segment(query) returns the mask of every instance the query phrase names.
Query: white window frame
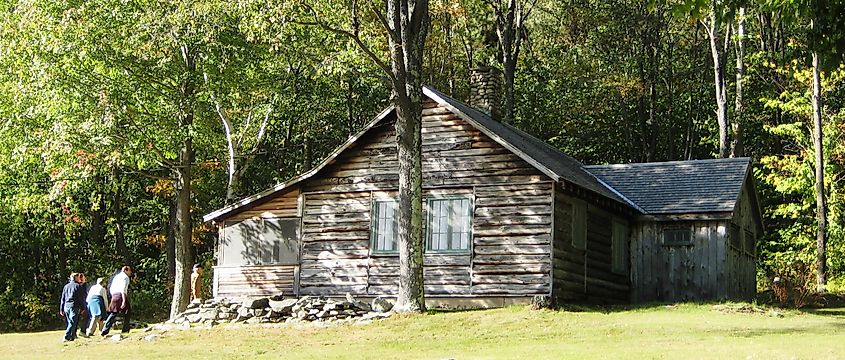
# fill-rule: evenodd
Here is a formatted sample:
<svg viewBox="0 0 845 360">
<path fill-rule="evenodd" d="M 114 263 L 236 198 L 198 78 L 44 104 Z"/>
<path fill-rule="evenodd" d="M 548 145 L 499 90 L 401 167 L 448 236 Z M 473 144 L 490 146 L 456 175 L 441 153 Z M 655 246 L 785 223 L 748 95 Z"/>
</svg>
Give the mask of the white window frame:
<svg viewBox="0 0 845 360">
<path fill-rule="evenodd" d="M 471 196 L 439 196 L 426 199 L 426 206 L 427 210 L 426 215 L 426 253 L 433 253 L 460 254 L 470 253 L 472 248 L 473 238 L 473 233 L 472 228 L 474 209 L 474 203 Z M 454 223 L 447 218 L 446 223 L 447 228 L 446 232 L 438 233 L 447 235 L 445 242 L 447 248 L 434 247 L 433 239 L 434 233 L 433 234 L 435 215 L 434 204 L 443 201 L 448 201 L 450 211 L 452 208 L 452 202 L 466 200 L 467 204 L 465 212 L 463 216 L 466 222 L 462 224 L 464 231 L 456 232 L 462 234 L 466 233 L 466 247 L 461 247 L 453 248 L 452 245 L 454 241 L 452 237 L 455 233 L 453 230 Z"/>
<path fill-rule="evenodd" d="M 397 215 L 398 209 L 398 200 L 394 198 L 377 198 L 373 200 L 371 210 L 371 235 L 370 244 L 371 254 L 380 255 L 394 255 L 398 254 L 398 219 Z M 393 245 L 393 249 L 387 250 L 378 248 L 380 232 L 378 231 L 382 228 L 380 222 L 381 221 L 379 207 L 380 204 L 393 204 L 392 239 L 384 239 L 387 240 L 392 240 Z"/>
</svg>

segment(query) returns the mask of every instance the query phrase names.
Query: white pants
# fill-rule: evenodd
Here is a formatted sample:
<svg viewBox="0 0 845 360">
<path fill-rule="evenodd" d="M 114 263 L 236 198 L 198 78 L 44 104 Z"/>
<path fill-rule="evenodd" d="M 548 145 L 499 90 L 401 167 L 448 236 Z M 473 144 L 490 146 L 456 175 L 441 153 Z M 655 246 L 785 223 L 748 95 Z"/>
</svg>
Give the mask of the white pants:
<svg viewBox="0 0 845 360">
<path fill-rule="evenodd" d="M 87 329 L 86 334 L 89 336 L 96 333 L 99 329 L 101 331 L 103 328 L 103 320 L 101 316 L 95 316 L 97 317 L 92 316 L 90 319 L 88 328 Z"/>
</svg>

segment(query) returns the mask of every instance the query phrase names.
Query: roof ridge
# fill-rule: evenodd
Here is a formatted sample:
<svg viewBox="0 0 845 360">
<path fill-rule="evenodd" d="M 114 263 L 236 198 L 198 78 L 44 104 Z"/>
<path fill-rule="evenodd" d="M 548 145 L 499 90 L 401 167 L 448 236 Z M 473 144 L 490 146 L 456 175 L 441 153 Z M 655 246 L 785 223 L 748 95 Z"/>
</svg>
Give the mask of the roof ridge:
<svg viewBox="0 0 845 360">
<path fill-rule="evenodd" d="M 734 157 L 732 158 L 721 158 L 701 159 L 681 160 L 677 160 L 653 162 L 639 162 L 627 163 L 605 164 L 583 165 L 586 168 L 612 167 L 616 166 L 620 167 L 627 166 L 653 166 L 677 164 L 701 163 L 714 162 L 728 162 L 732 161 L 741 162 L 749 162 L 753 159 L 750 157 Z"/>
</svg>

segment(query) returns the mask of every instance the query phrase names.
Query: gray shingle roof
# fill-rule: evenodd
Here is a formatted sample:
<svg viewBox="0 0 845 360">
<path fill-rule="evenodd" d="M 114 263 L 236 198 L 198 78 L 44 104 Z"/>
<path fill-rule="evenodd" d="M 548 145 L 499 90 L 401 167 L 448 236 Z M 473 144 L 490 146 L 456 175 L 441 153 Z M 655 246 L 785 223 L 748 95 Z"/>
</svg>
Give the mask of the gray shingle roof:
<svg viewBox="0 0 845 360">
<path fill-rule="evenodd" d="M 572 183 L 580 187 L 621 203 L 627 206 L 636 207 L 600 181 L 592 174 L 586 170 L 580 162 L 538 139 L 514 127 L 495 120 L 486 114 L 462 102 L 452 98 L 430 87 L 425 86 L 423 93 L 442 105 L 446 106 L 490 137 L 513 147 L 510 150 L 515 152 L 523 158 L 527 157 L 533 160 L 533 165 L 545 167 L 544 172 L 556 181 L 564 180 Z"/>
<path fill-rule="evenodd" d="M 587 166 L 585 168 L 639 206 L 648 214 L 669 214 L 694 213 L 729 212 L 733 211 L 749 169 L 750 158 L 732 158 L 730 159 L 719 159 L 627 164 Z"/>
</svg>

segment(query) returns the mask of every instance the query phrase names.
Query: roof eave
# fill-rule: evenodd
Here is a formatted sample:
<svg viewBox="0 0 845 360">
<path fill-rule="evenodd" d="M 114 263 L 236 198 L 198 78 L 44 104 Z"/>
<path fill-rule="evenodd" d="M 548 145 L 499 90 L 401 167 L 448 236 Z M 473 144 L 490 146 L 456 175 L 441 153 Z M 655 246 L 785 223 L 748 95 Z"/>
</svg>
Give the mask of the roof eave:
<svg viewBox="0 0 845 360">
<path fill-rule="evenodd" d="M 503 139 L 497 134 L 486 127 L 459 109 L 453 106 L 446 100 L 441 97 L 428 86 L 423 86 L 423 93 L 440 105 L 445 107 L 452 112 L 457 115 L 483 133 L 539 170 L 556 182 L 561 180 L 560 176 L 547 167 L 526 154 L 514 145 Z"/>
<path fill-rule="evenodd" d="M 700 212 L 678 213 L 655 213 L 638 216 L 637 221 L 700 221 L 723 220 L 731 220 L 733 216 L 733 211 L 720 211 L 718 212 Z"/>
</svg>

